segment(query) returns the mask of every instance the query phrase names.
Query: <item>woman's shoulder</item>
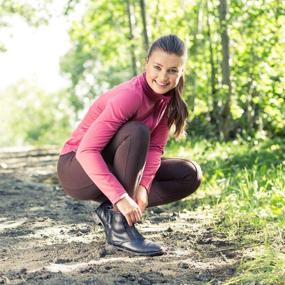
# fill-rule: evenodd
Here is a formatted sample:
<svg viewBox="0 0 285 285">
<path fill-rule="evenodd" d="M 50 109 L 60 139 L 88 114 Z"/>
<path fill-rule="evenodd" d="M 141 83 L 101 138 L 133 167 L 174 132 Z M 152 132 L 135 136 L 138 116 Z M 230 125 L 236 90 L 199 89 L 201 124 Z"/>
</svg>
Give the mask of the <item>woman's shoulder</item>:
<svg viewBox="0 0 285 285">
<path fill-rule="evenodd" d="M 137 75 L 130 79 L 115 86 L 107 92 L 113 95 L 114 95 L 114 99 L 118 97 L 125 97 L 128 99 L 140 100 L 140 98 L 142 98 L 143 93 L 140 85 L 139 76 L 141 75 Z"/>
</svg>

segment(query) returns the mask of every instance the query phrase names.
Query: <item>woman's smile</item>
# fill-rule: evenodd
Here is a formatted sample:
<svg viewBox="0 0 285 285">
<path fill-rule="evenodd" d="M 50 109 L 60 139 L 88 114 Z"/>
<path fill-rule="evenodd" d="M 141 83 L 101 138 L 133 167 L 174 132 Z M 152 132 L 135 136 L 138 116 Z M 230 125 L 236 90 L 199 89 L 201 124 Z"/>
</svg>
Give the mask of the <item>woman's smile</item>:
<svg viewBox="0 0 285 285">
<path fill-rule="evenodd" d="M 162 83 L 156 80 L 154 80 L 156 84 L 157 82 L 157 85 L 161 87 L 165 87 L 168 86 L 168 83 Z"/>
</svg>

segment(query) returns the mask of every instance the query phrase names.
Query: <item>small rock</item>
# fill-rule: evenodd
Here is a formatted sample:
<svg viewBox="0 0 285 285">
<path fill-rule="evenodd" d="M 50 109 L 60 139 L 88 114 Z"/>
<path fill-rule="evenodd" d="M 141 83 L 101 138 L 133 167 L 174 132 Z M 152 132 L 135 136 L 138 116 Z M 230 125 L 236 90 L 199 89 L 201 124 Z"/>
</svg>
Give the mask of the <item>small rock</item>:
<svg viewBox="0 0 285 285">
<path fill-rule="evenodd" d="M 180 265 L 179 266 L 184 269 L 188 269 L 189 267 L 189 265 L 187 263 L 183 262 L 178 264 Z"/>
<path fill-rule="evenodd" d="M 210 272 L 206 272 L 208 271 L 204 272 L 198 272 L 200 273 L 196 274 L 195 279 L 199 281 L 210 281 L 212 277 Z"/>
<path fill-rule="evenodd" d="M 118 281 L 117 279 L 116 282 L 120 283 L 125 284 L 126 281 L 124 277 L 119 277 Z"/>
<path fill-rule="evenodd" d="M 80 232 L 84 234 L 89 233 L 90 233 L 91 229 L 87 227 L 80 229 Z"/>
<path fill-rule="evenodd" d="M 81 268 L 80 271 L 80 273 L 86 273 L 90 271 L 90 268 L 88 267 L 84 267 L 86 268 Z"/>
<path fill-rule="evenodd" d="M 40 222 L 42 222 L 46 220 L 48 218 L 44 217 L 37 217 L 37 221 Z"/>
<path fill-rule="evenodd" d="M 226 274 L 233 275 L 234 274 L 236 270 L 234 269 L 236 268 L 228 268 L 226 272 L 228 273 Z"/>
<path fill-rule="evenodd" d="M 125 278 L 131 281 L 135 281 L 136 279 L 136 277 L 132 274 L 130 273 L 126 275 Z"/>
<path fill-rule="evenodd" d="M 139 278 L 138 280 L 138 284 L 143 285 L 151 285 L 152 283 L 150 280 L 142 278 Z"/>
<path fill-rule="evenodd" d="M 158 207 L 154 207 L 151 211 L 153 213 L 159 214 L 163 212 L 163 210 L 162 209 Z"/>
<path fill-rule="evenodd" d="M 56 258 L 54 261 L 54 263 L 58 264 L 62 264 L 67 263 L 71 261 L 72 260 L 68 258 L 62 259 L 64 258 Z"/>
<path fill-rule="evenodd" d="M 26 274 L 27 273 L 27 269 L 26 268 L 22 268 L 20 271 L 20 274 Z"/>
<path fill-rule="evenodd" d="M 73 229 L 70 229 L 68 233 L 73 234 L 77 233 L 77 229 L 71 228 Z"/>
<path fill-rule="evenodd" d="M 105 248 L 103 248 L 99 253 L 99 257 L 105 257 L 107 254 L 107 252 Z"/>
</svg>

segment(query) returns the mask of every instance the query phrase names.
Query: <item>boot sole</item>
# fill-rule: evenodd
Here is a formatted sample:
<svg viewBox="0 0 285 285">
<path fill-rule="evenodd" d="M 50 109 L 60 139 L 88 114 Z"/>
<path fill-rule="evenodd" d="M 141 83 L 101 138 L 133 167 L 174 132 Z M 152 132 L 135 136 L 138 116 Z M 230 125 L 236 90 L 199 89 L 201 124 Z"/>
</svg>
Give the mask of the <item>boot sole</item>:
<svg viewBox="0 0 285 285">
<path fill-rule="evenodd" d="M 122 247 L 111 244 L 106 244 L 105 247 L 106 250 L 113 251 L 119 250 L 122 251 L 129 253 L 133 254 L 131 255 L 146 256 L 159 256 L 164 254 L 165 252 L 162 251 L 158 252 L 143 253 L 139 252 L 132 251 L 125 248 L 122 248 Z"/>
</svg>

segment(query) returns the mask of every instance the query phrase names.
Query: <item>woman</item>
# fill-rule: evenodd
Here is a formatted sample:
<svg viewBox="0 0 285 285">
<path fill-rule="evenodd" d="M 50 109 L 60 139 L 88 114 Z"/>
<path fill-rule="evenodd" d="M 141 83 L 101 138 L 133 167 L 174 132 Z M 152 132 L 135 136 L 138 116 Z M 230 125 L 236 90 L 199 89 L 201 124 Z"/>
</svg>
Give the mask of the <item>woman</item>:
<svg viewBox="0 0 285 285">
<path fill-rule="evenodd" d="M 186 57 L 186 52 L 184 44 L 176 35 L 166 35 L 154 41 L 149 50 L 146 59 L 144 72 L 102 94 L 95 100 L 78 126 L 72 134 L 71 138 L 66 141 L 60 153 L 57 169 L 60 182 L 65 192 L 72 197 L 82 200 L 94 200 L 102 203 L 95 211 L 104 227 L 107 242 L 110 246 L 136 254 L 149 256 L 160 255 L 165 252 L 161 246 L 144 238 L 138 231 L 134 224 L 141 219 L 143 212 L 146 208 L 161 205 L 182 199 L 194 192 L 199 186 L 201 182 L 201 169 L 196 162 L 184 159 L 172 158 L 162 158 L 171 125 L 175 126 L 175 136 L 179 137 L 183 133 L 188 113 L 187 106 L 182 98 L 182 94 L 184 82 L 183 76 Z"/>
</svg>

